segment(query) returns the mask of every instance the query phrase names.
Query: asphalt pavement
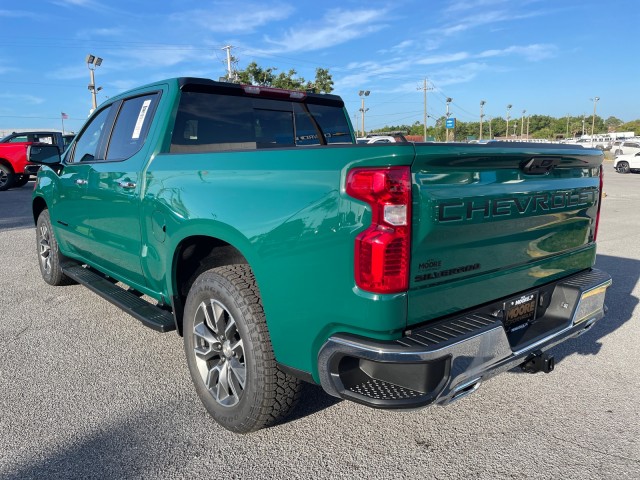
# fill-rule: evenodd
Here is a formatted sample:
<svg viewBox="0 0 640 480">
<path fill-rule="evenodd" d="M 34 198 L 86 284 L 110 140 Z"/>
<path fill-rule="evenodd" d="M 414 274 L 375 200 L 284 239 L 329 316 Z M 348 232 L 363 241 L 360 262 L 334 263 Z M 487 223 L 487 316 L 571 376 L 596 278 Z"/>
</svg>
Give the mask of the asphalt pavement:
<svg viewBox="0 0 640 480">
<path fill-rule="evenodd" d="M 181 338 L 176 333 L 162 334 L 152 331 L 82 286 L 52 287 L 42 282 L 37 264 L 34 229 L 30 211 L 31 183 L 22 188 L 0 193 L 0 402 L 0 479 L 51 479 L 310 478 L 563 479 L 640 479 L 640 332 L 638 300 L 640 293 L 640 174 L 620 175 L 607 163 L 597 265 L 611 274 L 615 282 L 607 293 L 608 315 L 588 332 L 553 349 L 557 363 L 554 373 L 530 375 L 513 370 L 484 383 L 478 392 L 451 405 L 403 413 L 377 410 L 332 398 L 316 386 L 306 385 L 302 403 L 286 423 L 242 437 L 222 429 L 209 417 L 194 392 L 184 360 Z"/>
</svg>

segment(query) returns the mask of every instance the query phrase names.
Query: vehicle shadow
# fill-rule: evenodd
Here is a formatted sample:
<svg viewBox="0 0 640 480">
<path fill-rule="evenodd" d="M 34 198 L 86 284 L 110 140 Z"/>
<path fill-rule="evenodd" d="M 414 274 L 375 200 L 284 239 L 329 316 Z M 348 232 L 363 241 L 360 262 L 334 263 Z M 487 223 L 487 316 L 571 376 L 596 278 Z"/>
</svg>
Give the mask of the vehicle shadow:
<svg viewBox="0 0 640 480">
<path fill-rule="evenodd" d="M 0 231 L 21 228 L 30 228 L 34 227 L 34 223 L 31 205 L 31 196 L 33 189 L 33 180 L 22 187 L 10 189 L 6 191 L 0 192 Z"/>
<path fill-rule="evenodd" d="M 321 386 L 305 382 L 303 382 L 300 394 L 300 400 L 297 405 L 286 418 L 285 418 L 278 424 L 285 424 L 293 422 L 312 415 L 331 407 L 334 405 L 343 401 L 342 399 L 334 397 L 325 392 Z"/>
<path fill-rule="evenodd" d="M 609 309 L 604 318 L 599 321 L 588 331 L 579 337 L 567 341 L 552 349 L 557 363 L 571 354 L 588 355 L 597 355 L 603 346 L 600 340 L 615 331 L 632 318 L 635 309 L 639 302 L 638 298 L 634 297 L 632 293 L 640 278 L 640 260 L 602 255 L 597 255 L 596 267 L 607 272 L 612 276 L 613 284 L 607 291 L 605 303 Z"/>
<path fill-rule="evenodd" d="M 635 309 L 639 302 L 638 298 L 631 295 L 640 277 L 640 260 L 602 255 L 598 255 L 595 267 L 609 273 L 613 280 L 612 286 L 608 288 L 605 301 L 608 310 L 604 318 L 597 322 L 589 330 L 579 337 L 568 340 L 548 350 L 554 356 L 556 364 L 560 362 L 565 358 L 575 354 L 582 355 L 595 355 L 599 353 L 602 347 L 601 339 L 615 331 L 632 318 Z M 519 366 L 511 370 L 512 373 L 524 373 Z"/>
</svg>

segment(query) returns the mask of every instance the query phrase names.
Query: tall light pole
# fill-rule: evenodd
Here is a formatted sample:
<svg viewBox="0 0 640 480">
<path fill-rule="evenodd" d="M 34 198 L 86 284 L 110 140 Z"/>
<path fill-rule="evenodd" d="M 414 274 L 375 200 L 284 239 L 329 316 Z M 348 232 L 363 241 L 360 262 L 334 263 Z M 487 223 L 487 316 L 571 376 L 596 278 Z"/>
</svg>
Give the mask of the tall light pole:
<svg viewBox="0 0 640 480">
<path fill-rule="evenodd" d="M 434 89 L 428 87 L 428 81 L 426 77 L 425 77 L 422 87 L 418 87 L 417 90 L 423 90 L 424 94 L 424 116 L 423 137 L 423 141 L 427 142 L 426 141 L 427 137 L 427 117 L 428 119 L 427 110 L 427 91 Z"/>
<path fill-rule="evenodd" d="M 592 99 L 589 100 L 592 100 L 594 104 L 593 110 L 592 125 L 591 138 L 591 142 L 593 145 L 594 137 L 595 125 L 596 105 L 600 98 L 596 96 Z"/>
<path fill-rule="evenodd" d="M 527 116 L 527 120 L 526 135 L 526 139 L 528 142 L 529 138 L 529 132 L 530 116 L 531 115 Z"/>
<path fill-rule="evenodd" d="M 452 98 L 448 97 L 446 99 L 446 119 L 449 119 L 450 115 L 450 109 L 449 111 L 450 105 L 451 101 L 452 103 Z M 446 142 L 450 141 L 449 140 L 449 130 L 446 126 L 446 120 L 445 122 L 446 138 Z"/>
<path fill-rule="evenodd" d="M 492 138 L 492 118 L 493 117 L 489 116 L 489 140 L 493 139 Z"/>
<path fill-rule="evenodd" d="M 228 46 L 222 47 L 222 50 L 226 50 L 227 64 L 227 81 L 231 82 L 233 79 L 232 71 L 231 50 L 234 47 L 230 45 L 226 45 Z"/>
<path fill-rule="evenodd" d="M 364 97 L 369 96 L 370 92 L 371 91 L 365 90 L 361 90 L 359 91 L 359 95 L 361 98 L 361 106 L 360 113 L 361 111 L 362 131 L 362 137 L 366 136 L 365 135 L 365 112 L 369 110 L 368 109 L 367 107 L 365 110 Z"/>
<path fill-rule="evenodd" d="M 526 110 L 523 110 L 522 113 L 521 131 L 520 139 L 522 139 L 524 134 L 524 125 Z"/>
<path fill-rule="evenodd" d="M 584 114 L 583 113 L 582 124 L 582 136 L 586 135 L 585 134 L 585 122 L 586 118 Z"/>
<path fill-rule="evenodd" d="M 509 129 L 510 109 L 511 111 L 512 105 L 510 104 L 507 105 L 506 122 L 506 134 L 505 134 L 507 138 L 509 137 L 508 133 Z"/>
<path fill-rule="evenodd" d="M 95 56 L 91 54 L 88 54 L 85 60 L 87 64 L 88 68 L 90 72 L 90 82 L 88 88 L 92 95 L 92 111 L 97 108 L 97 100 L 96 96 L 97 92 L 103 88 L 99 86 L 96 90 L 95 82 L 95 78 L 94 74 L 95 68 L 99 67 L 102 63 L 103 59 Z"/>
<path fill-rule="evenodd" d="M 483 116 L 484 118 L 483 108 L 486 102 L 483 100 L 481 100 L 480 103 L 480 125 L 479 140 L 482 140 L 483 138 L 483 127 L 482 129 L 483 123 Z"/>
</svg>

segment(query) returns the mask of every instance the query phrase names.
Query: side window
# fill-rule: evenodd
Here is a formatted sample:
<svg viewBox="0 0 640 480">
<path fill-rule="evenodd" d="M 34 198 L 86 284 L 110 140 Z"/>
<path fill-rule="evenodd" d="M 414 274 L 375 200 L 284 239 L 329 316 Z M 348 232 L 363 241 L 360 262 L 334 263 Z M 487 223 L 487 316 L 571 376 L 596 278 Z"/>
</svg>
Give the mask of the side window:
<svg viewBox="0 0 640 480">
<path fill-rule="evenodd" d="M 42 143 L 46 143 L 51 145 L 54 143 L 53 136 L 51 135 L 37 135 L 35 136 L 34 137 L 34 142 Z"/>
<path fill-rule="evenodd" d="M 154 94 L 137 97 L 124 101 L 119 111 L 111 137 L 107 151 L 106 160 L 111 161 L 123 160 L 129 158 L 139 151 L 142 147 L 146 138 L 153 115 L 153 111 L 159 94 Z"/>
<path fill-rule="evenodd" d="M 80 135 L 77 140 L 73 157 L 73 162 L 81 162 L 94 161 L 97 154 L 99 143 L 104 127 L 110 111 L 111 105 L 103 110 L 97 115 Z"/>
<path fill-rule="evenodd" d="M 16 136 L 11 138 L 8 142 L 8 143 L 12 143 L 27 142 L 28 140 L 28 139 L 27 135 L 19 135 L 21 136 Z"/>
</svg>

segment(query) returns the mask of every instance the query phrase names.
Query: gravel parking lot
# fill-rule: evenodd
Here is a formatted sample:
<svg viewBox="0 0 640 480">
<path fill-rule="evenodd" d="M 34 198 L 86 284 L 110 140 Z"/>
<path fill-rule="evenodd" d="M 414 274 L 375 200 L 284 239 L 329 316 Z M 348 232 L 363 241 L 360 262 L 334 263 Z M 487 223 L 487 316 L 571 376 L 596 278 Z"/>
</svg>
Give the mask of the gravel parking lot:
<svg viewBox="0 0 640 480">
<path fill-rule="evenodd" d="M 557 363 L 554 373 L 531 375 L 512 370 L 482 385 L 477 393 L 452 405 L 405 413 L 379 411 L 329 397 L 317 386 L 306 385 L 302 404 L 287 423 L 246 436 L 237 436 L 219 427 L 207 414 L 194 393 L 185 363 L 180 336 L 156 333 L 81 286 L 50 287 L 41 280 L 37 264 L 33 223 L 30 214 L 31 185 L 0 193 L 0 251 L 3 259 L 0 269 L 0 479 L 257 478 L 538 478 L 543 479 L 640 478 L 640 376 L 636 371 L 640 362 L 640 309 L 637 305 L 640 297 L 640 175 L 617 175 L 608 161 L 599 240 L 598 266 L 613 275 L 614 283 L 607 295 L 609 315 L 584 335 L 553 349 Z"/>
</svg>

